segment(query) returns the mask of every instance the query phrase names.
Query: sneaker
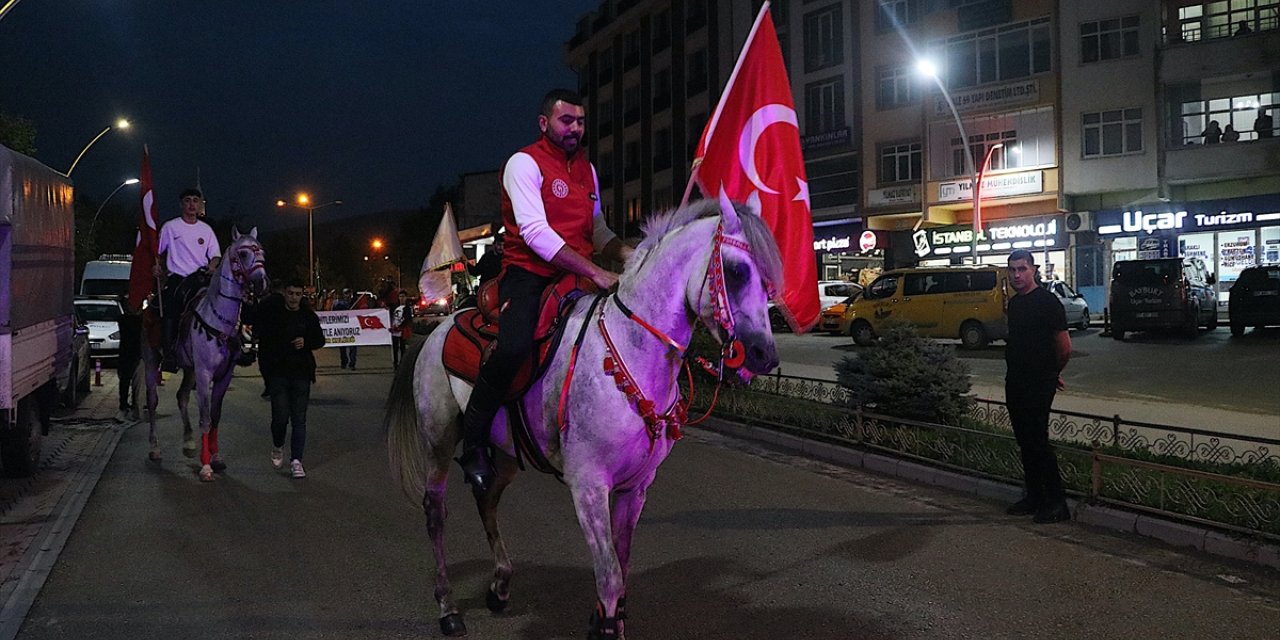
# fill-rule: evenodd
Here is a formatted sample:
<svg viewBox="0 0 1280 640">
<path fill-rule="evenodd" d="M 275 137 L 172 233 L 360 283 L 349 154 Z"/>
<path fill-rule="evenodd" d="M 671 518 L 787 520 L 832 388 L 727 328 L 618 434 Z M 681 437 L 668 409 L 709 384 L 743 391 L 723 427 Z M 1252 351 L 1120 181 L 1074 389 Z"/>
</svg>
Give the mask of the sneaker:
<svg viewBox="0 0 1280 640">
<path fill-rule="evenodd" d="M 283 456 L 283 449 L 280 447 L 272 447 L 270 457 L 273 468 L 278 469 L 282 468 L 284 459 Z"/>
<path fill-rule="evenodd" d="M 1009 515 L 1020 516 L 1031 515 L 1036 513 L 1038 509 L 1038 502 L 1028 498 L 1024 498 L 1006 507 L 1005 513 Z"/>
<path fill-rule="evenodd" d="M 114 421 L 118 423 L 125 423 L 130 421 L 129 412 L 125 410 L 121 410 L 116 413 L 114 417 Z"/>
<path fill-rule="evenodd" d="M 1055 504 L 1043 507 L 1037 511 L 1032 522 L 1039 524 L 1046 524 L 1067 521 L 1071 520 L 1072 515 L 1065 501 L 1060 501 Z"/>
<path fill-rule="evenodd" d="M 300 460 L 295 459 L 291 461 L 291 477 L 297 479 L 301 479 L 306 477 L 306 473 Z"/>
</svg>

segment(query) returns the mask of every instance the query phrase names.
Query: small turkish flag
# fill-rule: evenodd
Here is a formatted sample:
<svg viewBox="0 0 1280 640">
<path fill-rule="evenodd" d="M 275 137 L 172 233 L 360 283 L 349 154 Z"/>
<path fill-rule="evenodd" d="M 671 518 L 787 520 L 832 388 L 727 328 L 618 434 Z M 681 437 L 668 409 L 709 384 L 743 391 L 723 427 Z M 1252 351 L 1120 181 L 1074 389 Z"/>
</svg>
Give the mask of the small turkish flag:
<svg viewBox="0 0 1280 640">
<path fill-rule="evenodd" d="M 362 315 L 357 317 L 361 329 L 384 329 L 386 328 L 381 322 L 380 318 L 375 315 Z"/>
<path fill-rule="evenodd" d="M 722 189 L 731 200 L 758 204 L 756 208 L 773 233 L 781 254 L 786 277 L 777 302 L 797 334 L 813 328 L 820 313 L 808 187 L 791 89 L 768 5 L 765 1 L 715 113 L 702 134 L 695 161 L 699 189 L 707 198 L 717 198 Z"/>
<path fill-rule="evenodd" d="M 149 159 L 149 151 L 145 146 L 140 175 L 141 189 L 141 206 L 137 229 L 136 247 L 133 253 L 128 290 L 128 305 L 134 309 L 141 309 L 142 303 L 154 290 L 156 283 L 153 271 L 157 261 L 158 229 L 153 185 Z"/>
</svg>

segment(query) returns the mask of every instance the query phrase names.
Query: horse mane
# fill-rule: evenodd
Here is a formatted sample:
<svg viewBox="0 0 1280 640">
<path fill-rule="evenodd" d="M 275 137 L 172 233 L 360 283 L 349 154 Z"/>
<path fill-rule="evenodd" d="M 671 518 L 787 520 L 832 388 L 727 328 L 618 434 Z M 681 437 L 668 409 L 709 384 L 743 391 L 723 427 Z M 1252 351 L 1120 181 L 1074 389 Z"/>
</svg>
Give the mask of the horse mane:
<svg viewBox="0 0 1280 640">
<path fill-rule="evenodd" d="M 742 225 L 743 234 L 751 248 L 751 252 L 757 268 L 775 290 L 782 290 L 784 271 L 778 247 L 771 231 L 762 219 L 751 209 L 745 205 L 733 203 Z M 644 237 L 637 247 L 636 254 L 643 254 L 656 247 L 665 236 L 701 218 L 718 217 L 720 213 L 719 201 L 711 199 L 703 199 L 681 208 L 665 211 L 652 216 L 641 226 Z"/>
</svg>

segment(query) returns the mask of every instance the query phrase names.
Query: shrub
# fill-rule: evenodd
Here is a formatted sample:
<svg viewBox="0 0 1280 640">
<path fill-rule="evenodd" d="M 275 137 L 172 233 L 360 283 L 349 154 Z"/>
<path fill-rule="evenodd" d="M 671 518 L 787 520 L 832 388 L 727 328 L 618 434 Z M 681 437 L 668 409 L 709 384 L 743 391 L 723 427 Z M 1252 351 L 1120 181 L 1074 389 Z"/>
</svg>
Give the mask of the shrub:
<svg viewBox="0 0 1280 640">
<path fill-rule="evenodd" d="M 878 345 L 854 357 L 847 356 L 835 365 L 838 383 L 851 392 L 850 404 L 855 406 L 859 404 L 878 413 L 908 419 L 954 424 L 970 410 L 974 400 L 966 395 L 970 390 L 969 370 L 967 365 L 955 356 L 953 348 L 919 336 L 909 324 L 898 322 L 885 325 Z"/>
</svg>

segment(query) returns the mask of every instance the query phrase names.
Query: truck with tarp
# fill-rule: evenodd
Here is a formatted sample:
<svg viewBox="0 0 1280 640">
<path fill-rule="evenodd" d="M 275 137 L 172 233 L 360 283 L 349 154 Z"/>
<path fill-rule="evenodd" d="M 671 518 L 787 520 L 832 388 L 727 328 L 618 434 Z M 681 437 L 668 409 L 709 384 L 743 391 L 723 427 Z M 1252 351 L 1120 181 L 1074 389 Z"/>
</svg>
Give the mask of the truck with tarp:
<svg viewBox="0 0 1280 640">
<path fill-rule="evenodd" d="M 83 372 L 75 371 L 75 345 L 77 327 L 74 318 L 74 220 L 72 183 L 66 176 L 32 159 L 0 145 L 0 465 L 7 476 L 27 476 L 35 471 L 40 461 L 40 444 L 48 431 L 50 415 L 56 407 L 62 382 L 74 389 Z"/>
</svg>

